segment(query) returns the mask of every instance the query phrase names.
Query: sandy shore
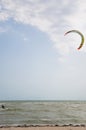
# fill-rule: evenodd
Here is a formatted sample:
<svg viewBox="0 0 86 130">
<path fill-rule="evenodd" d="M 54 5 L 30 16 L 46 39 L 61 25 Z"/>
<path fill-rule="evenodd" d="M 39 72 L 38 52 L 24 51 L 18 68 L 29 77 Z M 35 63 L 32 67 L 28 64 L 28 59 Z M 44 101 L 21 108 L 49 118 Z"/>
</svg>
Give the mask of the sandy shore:
<svg viewBox="0 0 86 130">
<path fill-rule="evenodd" d="M 0 128 L 0 130 L 86 130 L 86 127 L 81 127 L 83 126 L 78 127 L 74 127 L 70 126 L 66 127 L 68 126 L 62 127 L 58 127 L 60 126 L 54 127 L 40 127 L 36 126 L 38 127 L 4 127 Z"/>
</svg>

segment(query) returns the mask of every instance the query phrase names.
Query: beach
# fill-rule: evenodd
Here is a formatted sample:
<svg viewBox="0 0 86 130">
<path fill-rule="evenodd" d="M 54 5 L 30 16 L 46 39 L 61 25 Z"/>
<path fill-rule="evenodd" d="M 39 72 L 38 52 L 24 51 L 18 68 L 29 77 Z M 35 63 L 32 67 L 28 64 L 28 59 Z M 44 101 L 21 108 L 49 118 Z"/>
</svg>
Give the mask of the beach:
<svg viewBox="0 0 86 130">
<path fill-rule="evenodd" d="M 4 127 L 0 128 L 0 130 L 86 130 L 86 127 L 78 126 L 80 127 L 76 126 L 77 127 L 69 126 L 60 126 L 62 127 L 58 126 L 54 127 L 50 126 L 40 127 L 36 126 L 38 127 Z"/>
</svg>

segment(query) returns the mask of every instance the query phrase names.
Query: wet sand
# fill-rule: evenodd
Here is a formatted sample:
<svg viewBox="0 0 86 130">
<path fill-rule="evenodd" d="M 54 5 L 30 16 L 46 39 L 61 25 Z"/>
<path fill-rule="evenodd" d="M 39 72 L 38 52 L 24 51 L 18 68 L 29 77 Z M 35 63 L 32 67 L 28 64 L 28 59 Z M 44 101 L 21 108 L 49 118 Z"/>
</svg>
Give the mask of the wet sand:
<svg viewBox="0 0 86 130">
<path fill-rule="evenodd" d="M 0 127 L 0 130 L 86 130 L 86 125 L 85 127 L 81 126 L 75 126 L 77 127 L 69 126 L 63 126 L 59 127 L 61 126 L 56 126 L 52 127 L 48 126 L 42 127 L 37 126 L 35 127 Z"/>
</svg>

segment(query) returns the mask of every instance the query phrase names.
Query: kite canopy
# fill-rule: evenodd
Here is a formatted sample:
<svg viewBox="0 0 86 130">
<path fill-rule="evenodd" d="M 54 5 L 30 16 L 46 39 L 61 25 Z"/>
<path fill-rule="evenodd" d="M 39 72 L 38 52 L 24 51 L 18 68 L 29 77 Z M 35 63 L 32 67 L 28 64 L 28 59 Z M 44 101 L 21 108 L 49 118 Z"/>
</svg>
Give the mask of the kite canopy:
<svg viewBox="0 0 86 130">
<path fill-rule="evenodd" d="M 67 32 L 66 31 L 65 35 L 72 32 L 77 33 L 81 36 L 81 42 L 79 47 L 77 48 L 78 50 L 81 49 L 84 43 L 84 37 L 82 33 L 80 31 L 76 30 L 71 30 Z"/>
</svg>

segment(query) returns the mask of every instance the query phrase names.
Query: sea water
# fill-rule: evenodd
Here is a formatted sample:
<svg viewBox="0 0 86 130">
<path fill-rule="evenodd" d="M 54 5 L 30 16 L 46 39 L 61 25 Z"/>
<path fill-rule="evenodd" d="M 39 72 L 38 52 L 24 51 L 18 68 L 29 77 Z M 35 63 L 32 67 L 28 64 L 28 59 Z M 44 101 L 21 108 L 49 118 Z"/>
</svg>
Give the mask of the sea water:
<svg viewBox="0 0 86 130">
<path fill-rule="evenodd" d="M 86 101 L 1 101 L 0 104 L 0 125 L 4 126 L 5 125 L 25 125 L 23 124 L 30 125 L 66 125 L 70 124 L 75 125 L 79 125 L 83 124 L 86 125 Z M 6 106 L 4 107 L 6 108 L 2 108 L 2 105 Z"/>
</svg>

